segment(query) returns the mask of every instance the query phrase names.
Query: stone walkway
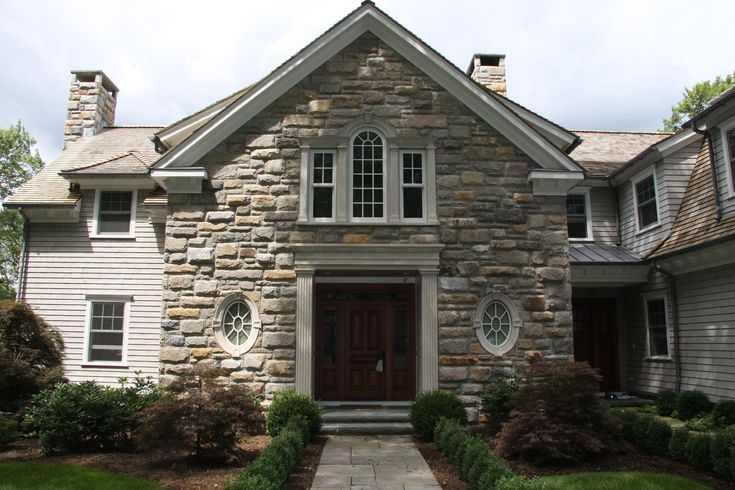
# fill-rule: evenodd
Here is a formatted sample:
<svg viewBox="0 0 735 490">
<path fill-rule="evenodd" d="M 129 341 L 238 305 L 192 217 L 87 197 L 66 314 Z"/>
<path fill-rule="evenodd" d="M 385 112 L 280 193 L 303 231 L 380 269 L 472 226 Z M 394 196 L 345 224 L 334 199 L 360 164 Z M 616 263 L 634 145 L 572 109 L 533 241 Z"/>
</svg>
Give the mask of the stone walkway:
<svg viewBox="0 0 735 490">
<path fill-rule="evenodd" d="M 423 457 L 408 436 L 392 435 L 386 436 L 330 436 L 324 448 L 314 480 L 312 489 L 353 489 L 440 490 L 441 488 Z"/>
</svg>

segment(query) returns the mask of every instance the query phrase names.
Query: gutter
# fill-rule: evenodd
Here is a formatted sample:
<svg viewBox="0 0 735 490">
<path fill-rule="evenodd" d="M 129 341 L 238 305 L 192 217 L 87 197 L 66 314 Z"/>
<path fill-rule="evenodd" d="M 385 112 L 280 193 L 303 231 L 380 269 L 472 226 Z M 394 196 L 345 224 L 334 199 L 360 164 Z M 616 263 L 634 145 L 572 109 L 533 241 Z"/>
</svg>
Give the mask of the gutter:
<svg viewBox="0 0 735 490">
<path fill-rule="evenodd" d="M 675 377 L 675 392 L 678 396 L 681 390 L 681 384 L 682 380 L 681 371 L 681 362 L 678 327 L 678 307 L 677 296 L 676 279 L 674 275 L 660 267 L 661 266 L 654 261 L 652 265 L 654 270 L 660 273 L 668 278 L 671 284 L 672 308 L 672 330 L 674 345 Z"/>
<path fill-rule="evenodd" d="M 690 122 L 690 128 L 696 133 L 703 135 L 708 144 L 708 148 L 710 168 L 711 175 L 714 188 L 713 190 L 715 203 L 716 218 L 718 222 L 722 219 L 722 213 L 719 192 L 719 186 L 713 145 L 713 141 L 711 133 L 699 128 L 696 123 L 696 120 L 692 119 Z"/>
<path fill-rule="evenodd" d="M 23 230 L 22 245 L 18 268 L 18 276 L 16 290 L 16 301 L 21 302 L 25 300 L 26 275 L 28 258 L 27 247 L 30 231 L 29 220 L 22 207 L 18 207 L 18 211 L 23 218 Z"/>
</svg>

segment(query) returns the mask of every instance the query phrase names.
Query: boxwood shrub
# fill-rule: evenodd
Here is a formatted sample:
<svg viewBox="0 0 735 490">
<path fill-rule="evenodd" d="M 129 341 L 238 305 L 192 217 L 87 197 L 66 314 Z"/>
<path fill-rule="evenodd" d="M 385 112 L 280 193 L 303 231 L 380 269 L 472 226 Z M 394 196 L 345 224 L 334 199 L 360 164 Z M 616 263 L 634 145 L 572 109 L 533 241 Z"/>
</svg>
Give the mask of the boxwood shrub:
<svg viewBox="0 0 735 490">
<path fill-rule="evenodd" d="M 276 392 L 266 415 L 266 430 L 272 436 L 277 436 L 285 426 L 292 416 L 298 415 L 308 422 L 309 427 L 310 437 L 315 437 L 321 432 L 323 409 L 317 402 L 307 395 L 300 394 L 291 389 Z"/>
<path fill-rule="evenodd" d="M 463 425 L 467 424 L 467 412 L 456 394 L 452 392 L 437 390 L 433 390 L 424 392 L 418 395 L 412 404 L 410 410 L 410 422 L 421 439 L 427 441 L 432 441 L 434 434 L 434 430 L 441 417 L 455 419 Z"/>
<path fill-rule="evenodd" d="M 673 413 L 677 407 L 677 396 L 673 390 L 666 389 L 658 393 L 655 404 L 658 415 L 662 416 L 671 417 Z"/>
<path fill-rule="evenodd" d="M 685 421 L 700 415 L 705 415 L 709 413 L 712 407 L 712 405 L 707 395 L 701 391 L 693 390 L 682 392 L 679 396 L 677 402 L 677 412 L 680 419 Z"/>
<path fill-rule="evenodd" d="M 735 400 L 720 400 L 715 406 L 712 411 L 712 418 L 714 423 L 717 428 L 724 428 L 729 426 L 735 424 Z"/>
<path fill-rule="evenodd" d="M 710 434 L 693 432 L 689 434 L 689 438 L 685 449 L 688 463 L 696 468 L 704 470 L 711 470 L 713 467 L 711 453 L 712 436 Z"/>
<path fill-rule="evenodd" d="M 725 479 L 735 479 L 735 475 L 731 466 L 735 460 L 735 425 L 730 426 L 717 432 L 716 432 L 711 442 L 711 453 L 713 468 L 715 472 L 721 477 Z"/>
<path fill-rule="evenodd" d="M 678 428 L 673 430 L 669 445 L 669 454 L 675 461 L 686 462 L 688 458 L 686 449 L 688 444 L 690 434 L 688 430 L 682 428 Z"/>
</svg>

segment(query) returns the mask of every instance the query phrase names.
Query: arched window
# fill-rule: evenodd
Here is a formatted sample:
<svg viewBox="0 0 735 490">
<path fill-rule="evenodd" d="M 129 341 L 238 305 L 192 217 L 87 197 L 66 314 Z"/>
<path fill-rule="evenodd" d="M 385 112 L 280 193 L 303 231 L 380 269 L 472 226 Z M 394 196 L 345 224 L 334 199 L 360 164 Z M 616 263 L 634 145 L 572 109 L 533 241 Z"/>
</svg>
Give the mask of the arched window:
<svg viewBox="0 0 735 490">
<path fill-rule="evenodd" d="M 217 341 L 222 349 L 234 356 L 238 356 L 249 351 L 255 343 L 261 326 L 256 306 L 250 299 L 243 295 L 237 293 L 225 297 L 219 305 L 216 311 L 214 328 Z"/>
<path fill-rule="evenodd" d="M 482 346 L 489 352 L 496 355 L 503 355 L 514 347 L 518 337 L 521 324 L 517 308 L 513 302 L 504 295 L 496 294 L 490 294 L 481 301 L 476 312 L 474 325 L 476 330 L 476 334 Z"/>
<path fill-rule="evenodd" d="M 381 220 L 385 217 L 384 152 L 384 144 L 383 139 L 376 131 L 368 130 L 359 130 L 352 140 L 352 149 L 351 172 L 352 184 L 351 188 L 352 218 L 370 220 Z"/>
</svg>

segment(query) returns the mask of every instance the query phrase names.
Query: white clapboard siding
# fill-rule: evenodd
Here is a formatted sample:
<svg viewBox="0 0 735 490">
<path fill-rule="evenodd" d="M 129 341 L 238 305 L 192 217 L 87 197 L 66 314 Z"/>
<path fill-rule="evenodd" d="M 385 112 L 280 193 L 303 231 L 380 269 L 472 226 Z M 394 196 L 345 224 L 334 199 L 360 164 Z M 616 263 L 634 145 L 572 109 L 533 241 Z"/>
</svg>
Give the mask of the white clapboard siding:
<svg viewBox="0 0 735 490">
<path fill-rule="evenodd" d="M 593 237 L 596 242 L 614 243 L 618 242 L 617 214 L 615 209 L 614 194 L 612 188 L 602 187 L 592 187 L 590 193 L 590 202 Z"/>
<path fill-rule="evenodd" d="M 94 199 L 94 192 L 84 192 L 82 197 L 81 216 L 79 223 L 58 224 L 32 223 L 29 236 L 27 282 L 25 299 L 47 322 L 61 332 L 65 343 L 64 370 L 68 380 L 75 382 L 93 380 L 107 384 L 116 384 L 119 377 L 132 377 L 136 371 L 157 379 L 160 336 L 164 224 L 149 224 L 148 214 L 139 207 L 146 195 L 146 191 L 139 191 L 134 239 L 90 239 Z M 127 367 L 101 367 L 82 365 L 85 336 L 86 298 L 87 294 L 132 295 L 127 336 Z"/>
<path fill-rule="evenodd" d="M 725 399 L 735 399 L 735 266 L 729 266 L 677 276 L 678 315 L 678 325 L 682 374 L 682 390 L 700 389 L 714 400 Z M 673 388 L 675 381 L 674 363 L 645 360 L 645 322 L 643 316 L 643 302 L 639 289 L 628 297 L 629 324 L 628 335 L 630 346 L 635 345 L 628 362 L 629 390 L 653 394 L 665 388 Z M 670 309 L 674 306 L 669 302 Z"/>
<path fill-rule="evenodd" d="M 637 218 L 632 180 L 627 181 L 618 186 L 620 214 L 620 228 L 622 245 L 640 254 L 646 254 L 669 234 L 691 175 L 701 143 L 697 142 L 682 149 L 673 154 L 666 157 L 655 165 L 656 190 L 657 194 L 659 215 L 659 225 L 641 233 L 638 232 L 636 224 Z"/>
</svg>

